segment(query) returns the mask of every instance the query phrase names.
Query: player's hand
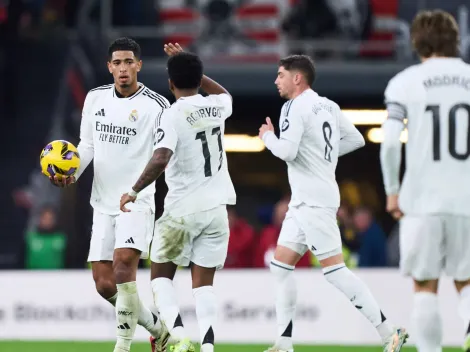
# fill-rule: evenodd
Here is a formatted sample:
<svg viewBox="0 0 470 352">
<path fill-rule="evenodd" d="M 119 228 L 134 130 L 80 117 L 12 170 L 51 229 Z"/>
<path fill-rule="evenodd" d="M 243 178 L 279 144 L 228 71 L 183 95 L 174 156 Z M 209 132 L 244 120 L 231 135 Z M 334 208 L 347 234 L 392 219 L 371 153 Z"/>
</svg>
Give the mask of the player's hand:
<svg viewBox="0 0 470 352">
<path fill-rule="evenodd" d="M 120 210 L 123 212 L 128 212 L 132 211 L 130 210 L 125 207 L 126 204 L 131 202 L 134 203 L 137 197 L 129 195 L 130 194 L 126 193 L 121 196 L 120 205 Z"/>
<path fill-rule="evenodd" d="M 269 131 L 275 132 L 274 131 L 274 127 L 269 117 L 266 117 L 266 124 L 263 124 L 259 129 L 259 138 L 262 139 L 263 139 L 264 134 Z"/>
<path fill-rule="evenodd" d="M 64 177 L 59 177 L 56 175 L 52 177 L 51 175 L 49 178 L 50 182 L 55 186 L 62 188 L 66 187 L 76 182 L 76 178 L 74 176 Z"/>
<path fill-rule="evenodd" d="M 387 198 L 386 207 L 386 211 L 396 220 L 400 220 L 403 216 L 404 215 L 400 209 L 398 203 L 398 195 L 388 195 Z"/>
<path fill-rule="evenodd" d="M 183 52 L 183 48 L 177 43 L 173 44 L 174 43 L 169 43 L 164 45 L 164 49 L 165 53 L 169 56 L 171 56 L 175 55 L 180 52 Z"/>
</svg>

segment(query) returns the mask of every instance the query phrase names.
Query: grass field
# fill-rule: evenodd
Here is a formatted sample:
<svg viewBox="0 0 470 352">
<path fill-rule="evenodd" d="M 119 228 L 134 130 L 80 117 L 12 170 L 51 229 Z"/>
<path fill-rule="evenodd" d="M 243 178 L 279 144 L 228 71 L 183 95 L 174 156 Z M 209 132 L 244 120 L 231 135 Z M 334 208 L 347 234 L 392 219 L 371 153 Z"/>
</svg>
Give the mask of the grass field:
<svg viewBox="0 0 470 352">
<path fill-rule="evenodd" d="M 115 343 L 79 342 L 31 342 L 9 341 L 0 341 L 0 352 L 28 352 L 30 351 L 39 352 L 112 352 Z M 382 347 L 341 346 L 296 346 L 296 352 L 377 352 L 382 351 Z M 217 352 L 260 352 L 265 351 L 266 345 L 225 345 L 220 344 L 215 347 Z M 143 343 L 136 343 L 132 345 L 132 352 L 150 352 L 149 344 Z M 445 348 L 442 352 L 453 352 L 462 351 L 459 348 Z M 414 348 L 410 347 L 403 350 L 409 352 L 417 350 Z"/>
</svg>

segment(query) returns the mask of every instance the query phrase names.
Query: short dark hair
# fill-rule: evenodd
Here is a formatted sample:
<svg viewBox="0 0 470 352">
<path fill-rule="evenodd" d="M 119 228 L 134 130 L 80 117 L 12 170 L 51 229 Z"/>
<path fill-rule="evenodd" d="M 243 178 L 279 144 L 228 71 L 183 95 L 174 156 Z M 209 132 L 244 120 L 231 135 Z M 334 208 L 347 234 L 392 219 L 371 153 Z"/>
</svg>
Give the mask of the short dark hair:
<svg viewBox="0 0 470 352">
<path fill-rule="evenodd" d="M 285 70 L 289 71 L 293 70 L 297 70 L 301 72 L 304 76 L 307 81 L 308 85 L 311 86 L 315 80 L 316 75 L 314 61 L 310 56 L 306 55 L 291 55 L 284 58 L 279 61 L 279 67 L 284 67 Z"/>
<path fill-rule="evenodd" d="M 434 55 L 449 57 L 457 57 L 459 53 L 459 29 L 454 17 L 450 13 L 440 10 L 422 11 L 417 14 L 412 23 L 410 31 L 413 46 L 417 53 L 421 57 L 428 58 Z"/>
<path fill-rule="evenodd" d="M 181 89 L 194 89 L 200 87 L 203 74 L 203 64 L 200 58 L 196 54 L 185 52 L 181 52 L 168 58 L 167 67 L 170 80 L 171 80 L 176 88 Z"/>
<path fill-rule="evenodd" d="M 110 61 L 112 57 L 112 54 L 117 51 L 132 51 L 135 57 L 139 60 L 141 56 L 141 49 L 139 44 L 134 40 L 130 38 L 126 37 L 122 37 L 113 41 L 110 45 L 108 49 L 108 60 Z"/>
</svg>

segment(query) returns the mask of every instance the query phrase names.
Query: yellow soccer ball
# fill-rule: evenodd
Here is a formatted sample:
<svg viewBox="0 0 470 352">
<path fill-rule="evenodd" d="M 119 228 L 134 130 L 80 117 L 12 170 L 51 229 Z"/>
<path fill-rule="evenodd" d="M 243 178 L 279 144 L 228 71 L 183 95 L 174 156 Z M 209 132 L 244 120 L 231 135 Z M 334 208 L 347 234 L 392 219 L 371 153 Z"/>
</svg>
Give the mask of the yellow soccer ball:
<svg viewBox="0 0 470 352">
<path fill-rule="evenodd" d="M 40 155 L 40 163 L 43 174 L 49 177 L 59 176 L 59 178 L 63 177 L 69 177 L 75 175 L 80 165 L 80 157 L 76 147 L 70 142 L 63 140 L 56 140 L 47 144 L 43 149 Z"/>
</svg>

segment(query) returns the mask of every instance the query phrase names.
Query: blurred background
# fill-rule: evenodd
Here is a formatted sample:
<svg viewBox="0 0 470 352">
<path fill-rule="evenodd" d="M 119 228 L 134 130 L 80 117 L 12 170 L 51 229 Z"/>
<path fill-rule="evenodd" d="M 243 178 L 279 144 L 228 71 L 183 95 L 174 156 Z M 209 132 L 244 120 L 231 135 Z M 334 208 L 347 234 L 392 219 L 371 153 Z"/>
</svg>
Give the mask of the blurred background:
<svg viewBox="0 0 470 352">
<path fill-rule="evenodd" d="M 238 205 L 230 209 L 231 240 L 226 268 L 263 268 L 269 263 L 290 198 L 285 164 L 265 150 L 257 137 L 258 128 L 267 115 L 277 122 L 283 100 L 278 96 L 274 83 L 279 58 L 292 52 L 312 55 L 316 63 L 318 76 L 313 88 L 320 94 L 337 101 L 368 141 L 364 148 L 340 159 L 336 175 L 343 201 L 338 213 L 348 265 L 363 267 L 393 267 L 398 265 L 398 242 L 396 225 L 384 211 L 384 196 L 379 161 L 380 124 L 385 118 L 383 93 L 389 79 L 398 72 L 417 61 L 410 47 L 409 34 L 410 22 L 417 11 L 427 8 L 442 8 L 452 13 L 458 21 L 462 38 L 462 55 L 468 60 L 470 42 L 468 10 L 470 6 L 465 0 L 124 0 L 0 0 L 0 113 L 2 124 L 2 158 L 0 178 L 0 269 L 44 269 L 85 268 L 93 209 L 88 205 L 93 171 L 91 166 L 77 185 L 62 192 L 50 185 L 39 169 L 39 152 L 48 141 L 61 138 L 78 144 L 81 110 L 86 93 L 93 87 L 113 82 L 106 68 L 106 51 L 109 43 L 119 36 L 130 36 L 140 43 L 143 53 L 143 68 L 138 80 L 174 102 L 168 88 L 165 67 L 166 59 L 162 47 L 165 42 L 177 42 L 203 57 L 207 74 L 227 87 L 234 97 L 234 113 L 227 123 L 226 134 L 229 167 L 238 195 Z M 166 189 L 163 177 L 156 184 L 157 217 L 161 214 Z M 315 261 L 306 254 L 300 266 L 316 266 Z"/>
<path fill-rule="evenodd" d="M 277 123 L 283 101 L 274 86 L 278 59 L 293 52 L 311 55 L 316 62 L 317 78 L 313 88 L 320 94 L 336 101 L 365 137 L 366 147 L 340 159 L 336 174 L 343 199 L 338 214 L 346 261 L 369 286 L 388 316 L 400 324 L 408 325 L 412 299 L 412 283 L 399 274 L 398 226 L 385 212 L 385 199 L 379 162 L 381 124 L 386 117 L 382 94 L 390 77 L 418 61 L 410 46 L 409 29 L 412 18 L 419 10 L 441 8 L 454 14 L 460 27 L 462 57 L 469 61 L 470 29 L 468 0 L 0 0 L 0 118 L 1 122 L 0 223 L 0 274 L 2 289 L 0 296 L 0 339 L 83 340 L 113 340 L 115 335 L 113 308 L 96 293 L 86 260 L 91 232 L 92 212 L 89 202 L 93 172 L 91 165 L 75 186 L 62 191 L 52 186 L 40 172 L 39 155 L 44 145 L 53 139 L 65 139 L 77 145 L 83 103 L 88 90 L 113 81 L 106 68 L 108 43 L 121 36 L 130 36 L 140 43 L 143 53 L 143 68 L 138 80 L 174 102 L 168 88 L 163 43 L 176 42 L 203 57 L 207 74 L 225 86 L 234 96 L 234 113 L 227 123 L 225 138 L 230 172 L 238 194 L 238 205 L 229 209 L 231 235 L 226 269 L 216 276 L 220 313 L 219 340 L 225 342 L 266 343 L 272 340 L 275 331 L 273 283 L 268 268 L 290 197 L 285 163 L 271 155 L 257 137 L 259 127 L 268 115 Z M 331 344 L 378 344 L 377 335 L 351 305 L 324 281 L 320 270 L 304 269 L 318 266 L 316 261 L 307 253 L 295 271 L 299 287 L 299 305 L 294 336 L 298 342 Z M 441 311 L 445 327 L 444 344 L 459 345 L 464 335 L 464 327 L 457 315 L 457 301 L 451 281 L 442 279 Z M 176 280 L 183 318 L 190 328 L 193 339 L 197 339 L 197 328 L 188 270 L 181 270 Z M 0 341 L 0 351 L 72 351 L 74 344 L 30 345 Z M 139 270 L 139 292 L 147 303 L 152 302 L 147 270 Z M 163 200 L 167 191 L 163 176 L 156 184 L 157 218 L 162 212 Z M 145 342 L 147 334 L 140 328 L 135 338 Z M 103 351 L 102 345 L 87 345 L 88 351 Z M 262 347 L 245 345 L 245 351 L 260 351 Z M 149 346 L 136 344 L 136 351 L 146 351 Z M 321 352 L 334 352 L 342 349 L 324 347 Z M 347 351 L 367 351 L 366 346 Z M 224 352 L 236 351 L 226 346 Z"/>
</svg>

